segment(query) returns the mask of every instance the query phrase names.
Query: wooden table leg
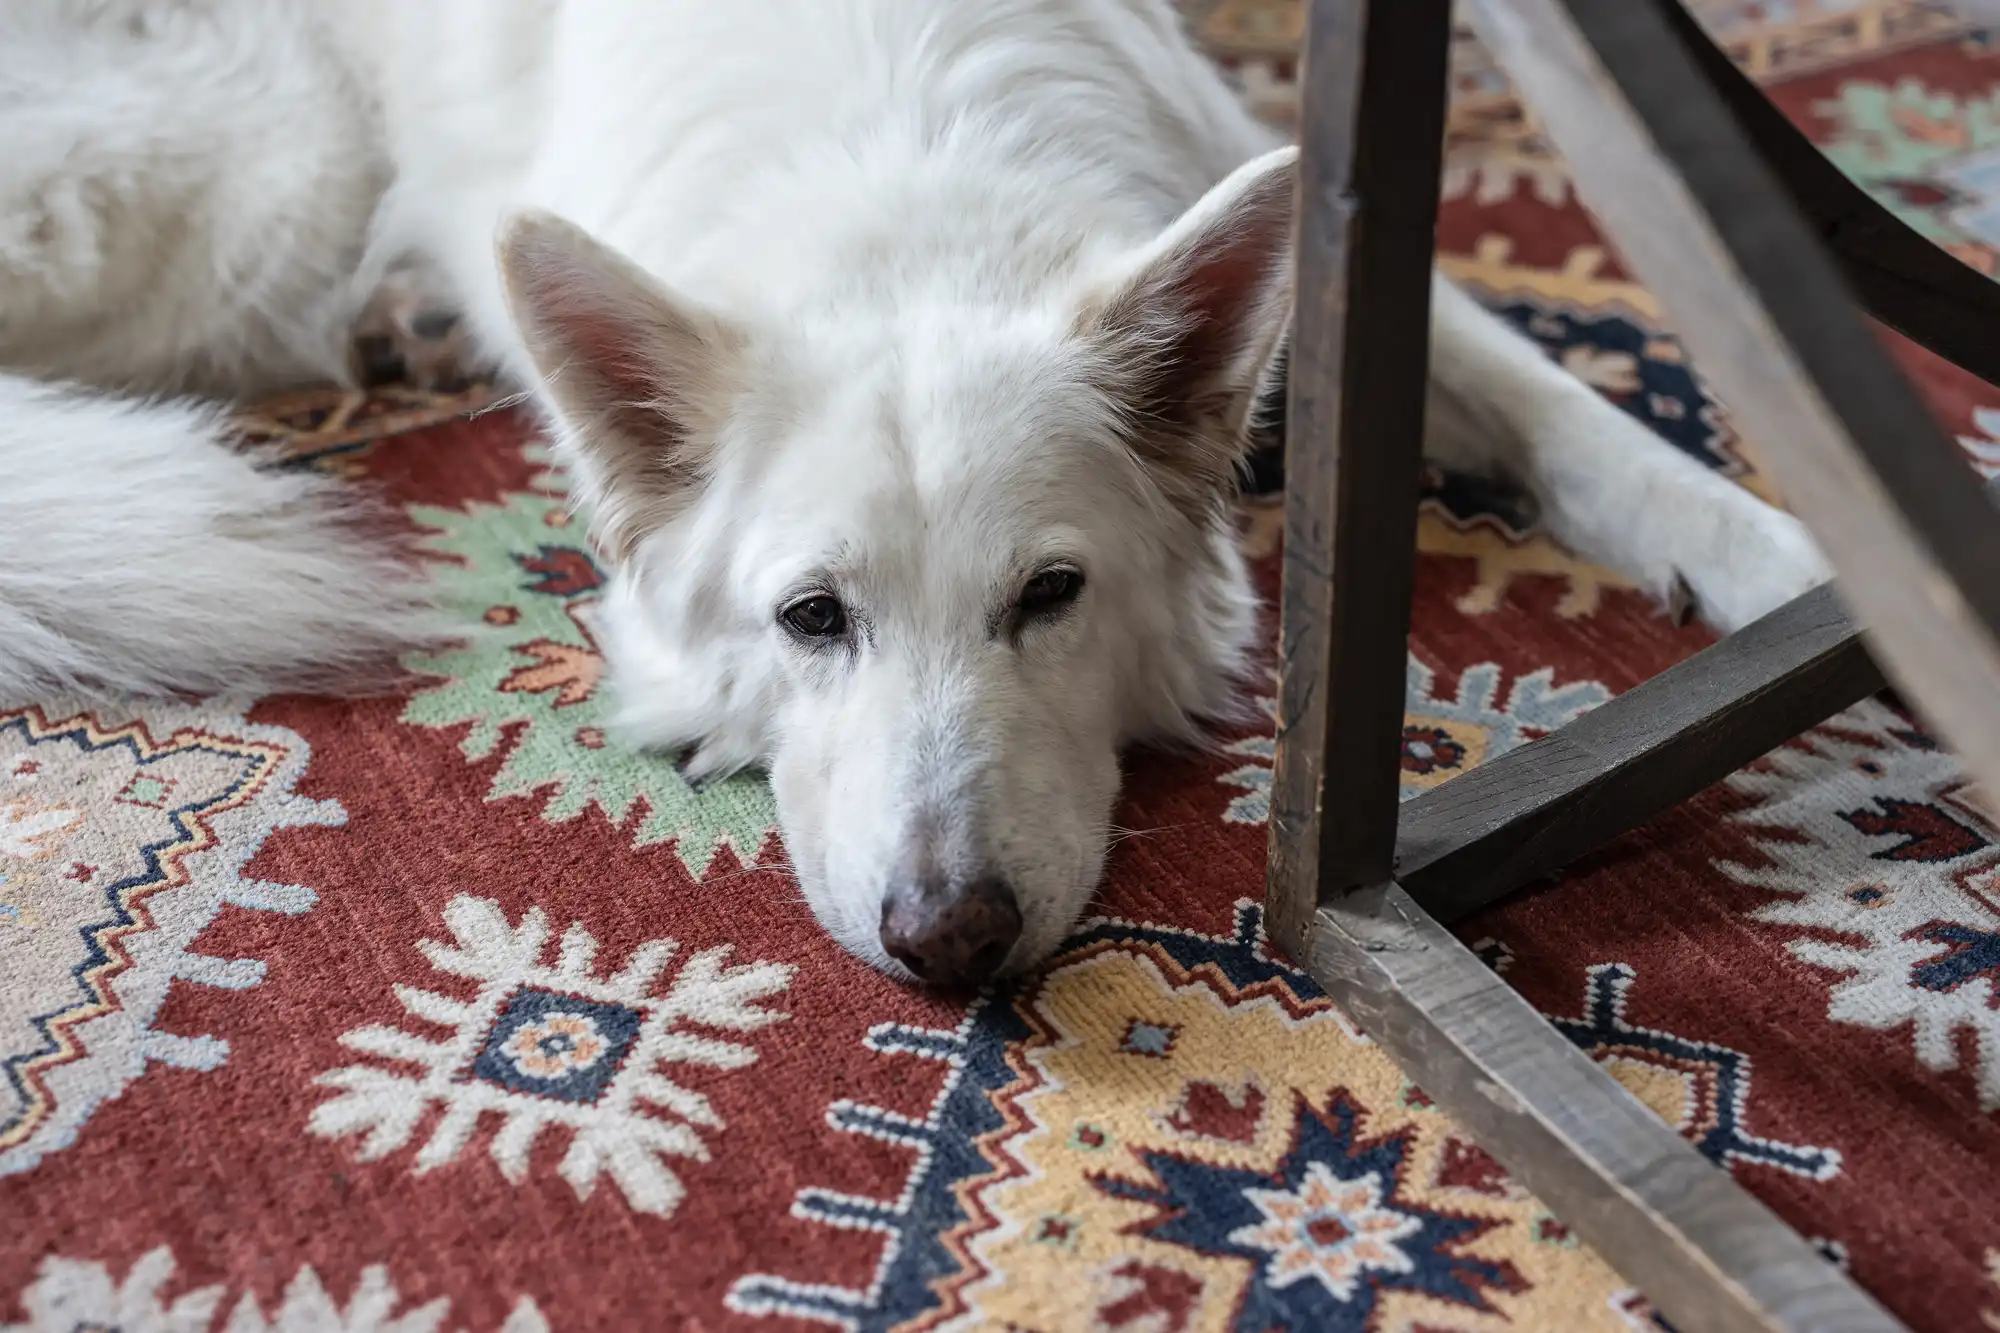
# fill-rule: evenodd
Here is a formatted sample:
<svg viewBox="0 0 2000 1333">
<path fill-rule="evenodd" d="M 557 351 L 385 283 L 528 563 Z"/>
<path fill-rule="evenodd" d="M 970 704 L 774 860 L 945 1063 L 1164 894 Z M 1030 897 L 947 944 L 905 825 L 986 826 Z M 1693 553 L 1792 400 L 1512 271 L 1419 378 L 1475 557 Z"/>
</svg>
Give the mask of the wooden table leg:
<svg viewBox="0 0 2000 1333">
<path fill-rule="evenodd" d="M 1273 935 L 1435 1099 L 1602 1254 L 1688 1330 L 1892 1330 L 1898 1325 L 1772 1214 L 1629 1095 L 1429 916 L 1394 882 L 1405 672 L 1429 339 L 1429 295 L 1450 18 L 1450 0 L 1313 0 L 1307 44 L 1298 247 L 1298 306 L 1291 351 L 1279 717 L 1272 802 L 1269 919 Z M 1775 674 L 1811 682 L 1814 664 L 1830 660 L 1833 693 L 1852 686 L 1856 671 L 1838 615 L 1800 630 L 1809 643 Z M 1643 736 L 1621 767 L 1659 775 Z"/>
<path fill-rule="evenodd" d="M 1654 1301 L 1678 1329 L 1708 1333 L 1796 1330 L 1800 1333 L 1882 1333 L 1902 1326 L 1778 1218 L 1647 1109 L 1557 1031 L 1473 953 L 1393 885 L 1328 901 L 1314 930 L 1309 969 L 1342 1007 L 1445 1110 L 1602 1256 Z"/>
<path fill-rule="evenodd" d="M 1840 593 L 1862 626 L 1871 654 L 1989 790 L 2000 789 L 2000 522 L 1964 460 L 1882 349 L 1835 262 L 1707 74 L 1672 0 L 1468 0 L 1469 15 L 1575 173 L 1577 188 L 1637 275 L 1659 296 L 1697 363 L 1769 463 L 1788 502 L 1811 527 L 1839 574 Z"/>
<path fill-rule="evenodd" d="M 1269 926 L 1282 947 L 1303 957 L 1306 928 L 1322 895 L 1382 884 L 1392 874 L 1429 340 L 1430 289 L 1446 98 L 1451 0 L 1313 0 L 1305 61 L 1295 324 L 1290 354 L 1278 737 L 1271 804 Z"/>
</svg>

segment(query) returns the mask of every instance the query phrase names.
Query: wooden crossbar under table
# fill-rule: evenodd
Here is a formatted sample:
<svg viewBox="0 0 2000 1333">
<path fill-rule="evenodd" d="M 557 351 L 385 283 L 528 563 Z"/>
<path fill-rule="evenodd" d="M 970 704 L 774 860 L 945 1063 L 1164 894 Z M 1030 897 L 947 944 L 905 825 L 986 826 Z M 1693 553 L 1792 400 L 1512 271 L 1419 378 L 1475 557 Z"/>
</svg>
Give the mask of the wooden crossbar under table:
<svg viewBox="0 0 2000 1333">
<path fill-rule="evenodd" d="M 1279 713 L 1271 810 L 1268 918 L 1275 937 L 1447 1112 L 1684 1330 L 1885 1330 L 1899 1323 L 1563 1037 L 1441 925 L 1556 870 L 1892 682 L 1953 745 L 1988 792 L 2000 793 L 2000 512 L 1884 354 L 1862 310 L 1987 380 L 2000 381 L 2000 288 L 1937 250 L 1852 186 L 1723 56 L 1674 0 L 1465 0 L 1468 16 L 1573 168 L 1578 188 L 1638 276 L 1663 298 L 1683 338 L 1834 563 L 1839 583 L 1801 598 L 1543 739 L 1400 805 L 1397 791 L 1452 0 L 1312 0 L 1304 61 L 1296 316 L 1289 371 Z"/>
</svg>

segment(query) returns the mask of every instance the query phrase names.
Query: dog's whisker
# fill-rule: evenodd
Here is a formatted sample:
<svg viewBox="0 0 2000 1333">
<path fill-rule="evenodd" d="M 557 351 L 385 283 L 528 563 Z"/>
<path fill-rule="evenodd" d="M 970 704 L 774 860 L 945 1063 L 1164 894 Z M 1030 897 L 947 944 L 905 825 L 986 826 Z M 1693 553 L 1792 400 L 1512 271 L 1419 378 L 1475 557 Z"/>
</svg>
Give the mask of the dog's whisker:
<svg viewBox="0 0 2000 1333">
<path fill-rule="evenodd" d="M 1145 829 L 1129 829 L 1113 826 L 1110 830 L 1106 846 L 1115 846 L 1127 840 L 1137 838 L 1150 838 L 1159 834 L 1197 826 L 1194 821 L 1183 821 L 1176 823 Z"/>
<path fill-rule="evenodd" d="M 759 875 L 774 875 L 794 884 L 798 882 L 794 872 L 779 866 L 756 866 L 742 869 L 735 872 L 727 872 L 707 877 L 699 881 L 701 886 L 705 887 Z"/>
</svg>

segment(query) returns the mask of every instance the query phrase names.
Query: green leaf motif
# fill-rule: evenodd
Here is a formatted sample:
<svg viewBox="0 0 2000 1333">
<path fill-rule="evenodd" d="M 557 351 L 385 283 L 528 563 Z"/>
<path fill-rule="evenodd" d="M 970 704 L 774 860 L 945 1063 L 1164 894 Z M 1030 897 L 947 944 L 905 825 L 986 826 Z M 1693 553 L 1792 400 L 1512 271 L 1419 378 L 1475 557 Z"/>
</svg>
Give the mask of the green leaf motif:
<svg viewBox="0 0 2000 1333">
<path fill-rule="evenodd" d="M 1821 147 L 1827 158 L 1898 218 L 1936 243 L 1949 246 L 1983 241 L 1992 220 L 1989 201 L 2000 159 L 2000 95 L 1964 98 L 1950 92 L 1932 90 L 1916 79 L 1904 79 L 1893 85 L 1863 81 L 1844 83 L 1836 98 L 1817 103 L 1812 110 L 1836 128 L 1832 140 Z"/>
<path fill-rule="evenodd" d="M 546 490 L 506 494 L 498 505 L 475 501 L 462 508 L 411 506 L 411 519 L 431 532 L 423 544 L 433 554 L 432 579 L 445 608 L 489 628 L 468 647 L 409 658 L 408 668 L 439 680 L 411 697 L 401 720 L 428 728 L 469 727 L 460 747 L 470 761 L 504 754 L 487 800 L 547 793 L 542 818 L 569 822 L 595 804 L 615 826 L 631 828 L 635 848 L 670 842 L 691 873 L 699 876 L 725 842 L 746 865 L 754 859 L 776 823 L 774 802 L 762 775 L 747 774 L 695 788 L 666 756 L 638 752 L 609 734 L 611 705 L 601 681 L 603 663 L 588 626 L 602 577 L 560 493 Z"/>
</svg>

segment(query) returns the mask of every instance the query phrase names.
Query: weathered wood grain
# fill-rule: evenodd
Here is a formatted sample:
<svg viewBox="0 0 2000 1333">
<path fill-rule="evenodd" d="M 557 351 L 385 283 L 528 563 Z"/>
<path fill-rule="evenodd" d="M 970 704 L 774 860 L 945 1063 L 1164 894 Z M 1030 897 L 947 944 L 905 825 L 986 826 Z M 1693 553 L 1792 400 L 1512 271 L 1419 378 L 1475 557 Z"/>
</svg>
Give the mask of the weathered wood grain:
<svg viewBox="0 0 2000 1333">
<path fill-rule="evenodd" d="M 1451 0 L 1313 0 L 1304 71 L 1295 320 L 1290 351 L 1278 734 L 1271 807 L 1270 921 L 1274 936 L 1296 951 L 1321 894 L 1386 880 L 1394 857 L 1398 767 L 1429 345 L 1429 298 L 1445 107 Z"/>
<path fill-rule="evenodd" d="M 1813 591 L 1545 737 L 1450 780 L 1402 806 L 1396 879 L 1433 918 L 1449 922 L 1563 866 L 1686 799 L 1798 734 L 1882 688 L 1883 679 L 1831 586 Z"/>
<path fill-rule="evenodd" d="M 1769 1211 L 1612 1080 L 1396 885 L 1391 884 L 1330 900 L 1318 914 L 1308 966 L 1313 976 L 1431 1097 L 1565 1222 L 1656 1303 L 1677 1328 L 1712 1333 L 1778 1329 L 1830 1333 L 1898 1329 L 1902 1326 Z"/>
<path fill-rule="evenodd" d="M 1843 598 L 1863 628 L 1872 655 L 1987 789 L 2000 789 L 2000 521 L 1953 443 L 1941 432 L 1868 326 L 1834 261 L 1709 81 L 1666 0 L 1466 0 L 1471 18 L 1575 172 L 1577 188 L 1635 272 L 1661 299 L 1685 343 L 1837 568 Z"/>
</svg>

